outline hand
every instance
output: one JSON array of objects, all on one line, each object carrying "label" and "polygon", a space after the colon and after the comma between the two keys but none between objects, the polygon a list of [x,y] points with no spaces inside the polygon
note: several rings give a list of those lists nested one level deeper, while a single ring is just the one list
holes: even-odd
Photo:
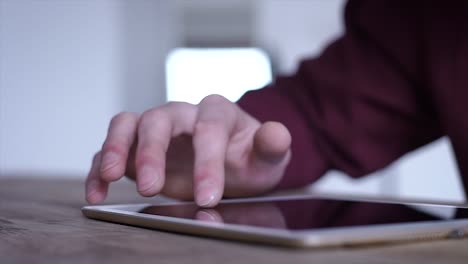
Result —
[{"label": "hand", "polygon": [[115,116],[110,123],[107,137],[100,151],[95,155],[86,183],[86,196],[89,203],[98,203],[103,201],[107,194],[109,183],[119,180],[125,175],[136,181],[138,192],[144,196],[153,196],[160,193],[179,199],[194,199],[199,206],[214,207],[223,196],[238,197],[257,195],[269,191],[279,182],[290,159],[291,136],[288,131],[282,124],[275,122],[260,123],[241,109],[237,105],[218,95],[209,95],[197,105],[178,102],[169,103],[149,110],[140,115],[135,113],[122,113]]}]

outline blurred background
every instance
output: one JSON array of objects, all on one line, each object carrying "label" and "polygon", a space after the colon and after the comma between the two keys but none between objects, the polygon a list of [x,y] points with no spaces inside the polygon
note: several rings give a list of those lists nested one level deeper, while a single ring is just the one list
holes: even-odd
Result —
[{"label": "blurred background", "polygon": [[[234,101],[247,90],[260,88],[270,81],[275,74],[293,73],[299,60],[304,57],[317,56],[324,47],[343,33],[342,14],[345,0],[222,0],[178,1],[162,0],[155,1],[133,0],[0,0],[0,177],[67,177],[84,178],[89,167],[92,155],[102,144],[110,117],[121,111],[140,111],[162,104],[168,100],[181,100],[195,103],[208,94],[219,93]],[[311,187],[317,190],[350,193],[461,201],[465,199],[449,140],[444,138],[403,158],[388,168],[362,179],[353,180],[338,172],[331,172]]]}]

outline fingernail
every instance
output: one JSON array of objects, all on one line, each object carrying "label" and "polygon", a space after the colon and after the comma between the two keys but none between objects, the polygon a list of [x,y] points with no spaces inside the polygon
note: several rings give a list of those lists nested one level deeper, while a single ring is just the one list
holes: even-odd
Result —
[{"label": "fingernail", "polygon": [[205,210],[201,210],[196,213],[196,219],[203,221],[216,223],[220,223],[223,221],[220,215],[215,211],[208,209],[209,210],[203,209]]},{"label": "fingernail", "polygon": [[106,152],[102,159],[101,168],[101,172],[106,171],[111,168],[113,167],[118,163],[119,159],[119,155],[113,152]]},{"label": "fingernail", "polygon": [[197,187],[196,196],[196,202],[199,206],[204,207],[209,207],[214,206],[214,203],[217,195],[217,191],[213,185],[214,184],[208,183],[203,183],[203,182]]},{"label": "fingernail", "polygon": [[159,180],[159,176],[157,174],[156,170],[151,167],[147,166],[144,166],[140,169],[139,174],[137,180],[138,187],[138,191],[143,194],[147,194],[149,195],[154,194],[150,191],[152,191],[157,181]]}]

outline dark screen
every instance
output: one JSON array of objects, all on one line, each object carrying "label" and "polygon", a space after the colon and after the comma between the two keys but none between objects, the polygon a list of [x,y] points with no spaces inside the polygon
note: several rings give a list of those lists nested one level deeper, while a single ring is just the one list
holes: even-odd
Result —
[{"label": "dark screen", "polygon": [[[436,207],[443,210],[451,207],[426,206],[418,205],[416,209],[412,207],[400,204],[393,204],[373,202],[363,202],[321,199],[308,199],[280,201],[234,203],[223,203],[212,209],[200,208],[193,204],[162,206],[149,206],[139,212],[142,213],[212,222],[219,222],[233,224],[297,230],[333,227],[341,227],[412,222],[442,220],[448,219],[439,217],[430,212]],[[468,218],[468,208],[457,208],[451,219]]]}]

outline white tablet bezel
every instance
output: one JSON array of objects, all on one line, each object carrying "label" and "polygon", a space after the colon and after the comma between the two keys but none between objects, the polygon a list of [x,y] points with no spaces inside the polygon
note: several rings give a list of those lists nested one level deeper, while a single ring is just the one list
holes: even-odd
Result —
[{"label": "white tablet bezel", "polygon": [[[308,230],[289,230],[221,223],[211,223],[195,220],[139,213],[137,212],[150,205],[166,206],[171,205],[189,204],[192,202],[167,202],[159,204],[129,204],[86,206],[82,208],[83,214],[87,217],[94,219],[166,231],[234,240],[263,243],[276,245],[296,247],[352,246],[365,244],[386,243],[404,241],[423,240],[464,237],[468,232],[468,219],[464,219],[429,221],[399,224],[384,224],[368,226],[346,227],[338,227]],[[316,198],[337,199],[343,200],[343,197],[320,196],[308,194],[304,195],[296,195],[223,200],[221,203],[253,202],[266,201],[291,200]],[[417,205],[467,208],[466,206],[462,206],[421,203],[405,203],[392,201],[387,203],[408,205],[417,207]],[[382,200],[354,199],[345,200],[383,203]]]}]

